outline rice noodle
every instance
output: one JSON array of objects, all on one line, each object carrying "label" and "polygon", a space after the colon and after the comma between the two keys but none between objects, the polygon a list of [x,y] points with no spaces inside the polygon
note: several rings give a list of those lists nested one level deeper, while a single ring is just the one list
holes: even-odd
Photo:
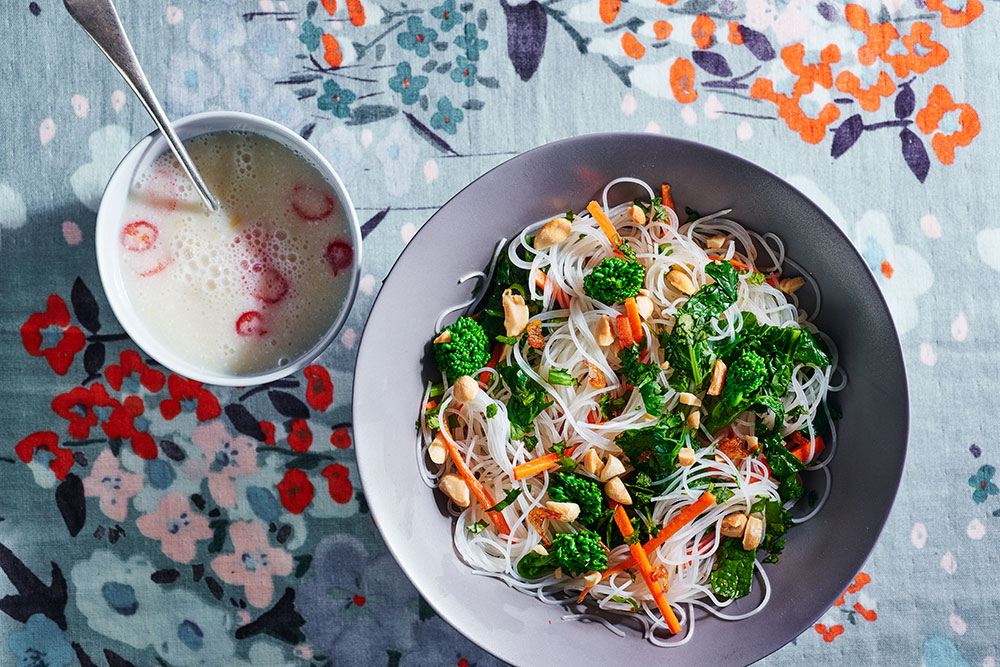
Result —
[{"label": "rice noodle", "polygon": [[[828,392],[841,390],[847,382],[834,343],[811,324],[822,304],[817,283],[804,269],[787,258],[783,241],[773,233],[756,234],[728,217],[729,209],[680,224],[673,210],[665,209],[667,219],[636,225],[627,214],[631,202],[608,208],[607,195],[614,185],[625,183],[642,186],[652,199],[653,189],[636,178],[620,178],[610,182],[601,193],[607,215],[646,269],[646,287],[655,309],[644,324],[647,360],[658,365],[665,359],[654,331],[672,329],[678,310],[688,299],[664,279],[670,269],[685,271],[697,287],[706,284],[710,256],[740,262],[774,279],[788,266],[806,279],[805,292],[816,305],[808,317],[798,306],[799,300],[766,282],[756,284],[740,276],[736,300],[713,325],[708,338],[713,341],[735,340],[744,325],[744,313],[752,313],[762,325],[803,327],[820,336],[829,349],[832,363],[824,369],[796,364],[783,402],[787,416],[782,436],[802,430],[815,437],[813,422],[821,413],[830,428],[825,451],[802,472],[807,479],[821,470],[825,479],[821,498],[796,523],[808,520],[821,510],[832,488],[828,465],[837,448],[837,433],[827,401]],[[546,221],[528,225],[507,247],[507,257],[518,268],[546,273],[543,289],[529,280],[529,297],[543,301],[542,311],[533,318],[541,324],[545,347],[536,353],[525,343],[505,347],[504,363],[515,364],[549,393],[553,404],[535,420],[535,432],[543,446],[560,441],[576,446],[571,458],[579,462],[592,448],[602,455],[620,452],[613,439],[623,431],[650,426],[639,391],[622,385],[616,373],[617,352],[597,344],[593,331],[602,316],[616,317],[622,310],[590,299],[583,290],[584,277],[615,250],[590,213],[576,214],[569,239],[538,252],[528,240]],[[695,461],[659,481],[665,490],[653,499],[653,521],[665,525],[698,497],[709,480],[732,496],[708,508],[650,554],[651,565],[666,572],[665,596],[687,630],[683,637],[667,637],[666,627],[643,580],[622,571],[597,583],[588,593],[601,614],[569,613],[563,619],[598,622],[620,637],[625,635],[606,615],[637,623],[646,639],[657,646],[676,647],[692,640],[695,606],[728,621],[755,615],[767,604],[772,591],[764,568],[755,562],[763,590],[761,601],[750,611],[736,615],[722,612],[732,601],[716,598],[709,579],[722,538],[720,520],[735,511],[747,512],[761,498],[780,501],[777,484],[764,461],[749,456],[738,464],[718,450],[704,428],[689,444],[695,451]],[[529,511],[545,505],[549,481],[548,472],[521,481],[513,480],[513,468],[538,456],[542,450],[530,452],[521,440],[513,440],[505,406],[511,394],[494,369],[485,368],[485,390],[458,407],[448,384],[440,398],[440,418],[454,420],[447,437],[463,455],[466,464],[494,499],[503,498],[507,489],[518,488],[522,492],[504,512],[511,534],[502,536],[489,525],[476,533],[467,529],[488,517],[476,502],[465,509],[452,506],[455,549],[476,574],[497,579],[545,604],[563,604],[584,589],[583,578],[552,574],[529,581],[517,574],[517,562],[542,541],[528,520]],[[449,460],[438,467],[425,455],[433,436],[421,413],[418,434],[420,474],[429,486],[453,465]],[[588,420],[603,394],[627,397],[621,415],[597,425]],[[749,411],[736,419],[729,430],[741,439],[755,434],[759,418]],[[504,241],[497,245],[487,270],[463,277],[460,282],[477,278],[481,289],[491,281]],[[559,368],[582,380],[578,386],[551,385],[548,371]],[[679,394],[666,383],[671,370],[660,372],[667,409],[676,408]],[[591,366],[603,372],[607,386],[594,389],[585,379]],[[476,298],[444,311],[437,320],[435,334],[449,314],[467,309]],[[609,552],[611,566],[629,556],[624,544]],[[724,235],[722,247],[705,251],[706,239]],[[558,533],[576,530],[571,524],[551,520]],[[556,302],[557,288],[570,298],[568,309]],[[427,404],[430,388],[428,384],[421,405]]]}]

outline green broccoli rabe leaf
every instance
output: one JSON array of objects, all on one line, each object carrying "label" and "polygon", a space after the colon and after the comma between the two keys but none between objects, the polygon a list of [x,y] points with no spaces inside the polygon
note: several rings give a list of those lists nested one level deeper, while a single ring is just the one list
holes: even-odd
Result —
[{"label": "green broccoli rabe leaf", "polygon": [[603,504],[604,498],[602,489],[593,480],[577,475],[558,473],[550,477],[548,492],[549,497],[555,502],[573,502],[580,506],[580,514],[577,521],[582,524],[589,527],[593,525],[602,514],[604,510]]},{"label": "green broccoli rabe leaf", "polygon": [[487,508],[487,512],[501,511],[510,505],[521,495],[523,489],[517,488],[512,488],[507,491],[504,499],[495,504],[493,507]]},{"label": "green broccoli rabe leaf", "polygon": [[574,576],[593,570],[600,571],[607,569],[608,563],[607,555],[597,534],[588,529],[577,533],[556,535],[548,549],[548,554],[543,556],[535,552],[529,552],[518,562],[517,571],[524,579],[535,579],[543,576],[561,567],[564,573]]},{"label": "green broccoli rabe leaf", "polygon": [[623,454],[637,471],[646,473],[653,479],[659,479],[666,476],[675,468],[678,450],[683,446],[683,417],[678,414],[671,414],[661,418],[658,423],[652,426],[639,429],[629,429],[618,435],[615,442],[622,450]]},{"label": "green broccoli rabe leaf", "polygon": [[809,331],[803,329],[792,356],[792,361],[795,362],[820,367],[824,367],[830,365],[830,359],[824,345],[820,339]]},{"label": "green broccoli rabe leaf", "polygon": [[620,349],[618,355],[621,366],[620,370],[626,381],[634,387],[640,387],[650,382],[655,381],[660,371],[655,365],[639,361],[642,349],[639,343]]},{"label": "green broccoli rabe leaf", "polygon": [[606,420],[610,420],[621,414],[625,407],[628,401],[628,396],[624,395],[619,397],[614,397],[609,393],[604,393],[599,400],[599,407],[602,417]]},{"label": "green broccoli rabe leaf", "polygon": [[796,475],[804,469],[803,463],[793,455],[782,442],[781,437],[777,436],[764,441],[764,452],[773,477],[782,482]]},{"label": "green broccoli rabe leaf", "polygon": [[801,497],[804,492],[804,488],[795,476],[785,479],[779,486],[778,491],[782,502],[787,502]]},{"label": "green broccoli rabe leaf", "polygon": [[685,212],[687,216],[686,222],[693,222],[701,218],[702,216],[698,211],[691,208],[692,207],[685,206]]},{"label": "green broccoli rabe leaf", "polygon": [[710,574],[710,581],[716,595],[726,598],[735,599],[748,595],[751,589],[756,549],[748,551],[743,549],[741,540],[737,538],[725,538],[719,547],[716,556],[716,569]]},{"label": "green broccoli rabe leaf", "polygon": [[[502,302],[502,295],[505,290],[510,288],[524,297],[529,308],[529,314],[533,315],[540,311],[540,304],[530,299],[528,291],[526,287],[529,283],[529,270],[518,267],[511,262],[508,253],[508,247],[505,246],[498,257],[494,273],[488,288],[487,297],[484,307],[478,318],[489,340],[496,340],[496,336],[505,336],[504,313]],[[531,260],[533,253],[528,253],[527,260]]]},{"label": "green broccoli rabe leaf", "polygon": [[657,382],[653,382],[642,385],[639,389],[644,405],[646,412],[650,415],[657,417],[664,411],[665,405],[665,389]]},{"label": "green broccoli rabe leaf", "polygon": [[553,402],[548,399],[548,393],[536,382],[530,378],[517,365],[505,365],[497,368],[506,386],[513,392],[507,404],[508,417],[512,425],[512,432],[516,428],[519,434],[529,434],[534,431],[533,420]]},{"label": "green broccoli rabe leaf", "polygon": [[705,268],[705,273],[714,279],[715,283],[703,285],[680,309],[704,321],[719,317],[725,310],[735,302],[739,283],[738,276],[732,265],[726,261],[709,263]]},{"label": "green broccoli rabe leaf", "polygon": [[547,378],[550,384],[554,385],[571,386],[577,386],[580,382],[575,379],[569,371],[565,369],[558,369],[554,368],[549,370]]}]

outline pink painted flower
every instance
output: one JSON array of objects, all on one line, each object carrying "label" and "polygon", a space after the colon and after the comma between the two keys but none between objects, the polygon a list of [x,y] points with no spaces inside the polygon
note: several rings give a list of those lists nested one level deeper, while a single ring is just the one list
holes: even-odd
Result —
[{"label": "pink painted flower", "polygon": [[196,555],[196,541],[211,538],[213,534],[207,518],[193,511],[186,495],[179,493],[171,493],[162,497],[155,512],[138,517],[136,523],[141,533],[147,537],[161,542],[161,549],[166,556],[177,562],[190,563]]},{"label": "pink painted flower", "polygon": [[312,660],[314,653],[312,647],[307,644],[297,644],[293,650],[293,654],[298,658],[302,660]]},{"label": "pink painted flower", "polygon": [[255,475],[258,471],[255,440],[245,436],[232,437],[221,420],[215,420],[199,426],[192,433],[192,441],[203,451],[205,458],[199,464],[208,478],[210,493],[217,504],[226,509],[236,506],[237,494],[233,479],[238,476]]},{"label": "pink painted flower", "polygon": [[91,474],[83,482],[85,495],[100,497],[99,506],[102,512],[112,520],[120,522],[125,520],[128,512],[128,499],[139,493],[143,487],[143,476],[121,470],[118,459],[106,448],[101,453],[91,467]]},{"label": "pink painted flower", "polygon": [[290,554],[281,548],[271,548],[265,530],[260,522],[234,522],[229,529],[229,535],[234,547],[234,553],[218,556],[211,563],[211,567],[224,582],[234,585],[244,586],[247,599],[253,606],[260,608],[268,606],[272,600],[274,589],[272,576],[284,576],[290,574],[292,570],[293,560]]}]

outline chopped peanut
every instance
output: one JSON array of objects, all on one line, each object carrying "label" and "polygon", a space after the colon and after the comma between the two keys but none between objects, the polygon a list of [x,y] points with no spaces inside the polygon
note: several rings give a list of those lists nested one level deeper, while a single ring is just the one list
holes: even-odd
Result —
[{"label": "chopped peanut", "polygon": [[436,464],[443,464],[447,457],[447,444],[442,433],[438,432],[434,437],[428,448],[428,453],[430,460]]},{"label": "chopped peanut", "polygon": [[688,414],[687,419],[687,424],[693,429],[698,429],[700,425],[700,411],[694,410]]},{"label": "chopped peanut", "polygon": [[599,476],[604,467],[604,465],[595,449],[589,449],[585,455],[583,461],[584,468],[593,475]]},{"label": "chopped peanut", "polygon": [[756,452],[759,448],[759,439],[755,436],[749,435],[745,437],[750,452]]},{"label": "chopped peanut", "polygon": [[778,286],[779,290],[787,294],[793,294],[805,284],[805,279],[799,275],[798,277],[788,278],[784,278],[780,280]]},{"label": "chopped peanut", "polygon": [[727,371],[727,365],[720,359],[716,359],[712,372],[710,385],[707,391],[707,395],[714,396],[719,396],[724,384]]},{"label": "chopped peanut", "polygon": [[569,236],[571,229],[572,222],[565,218],[558,218],[550,221],[541,228],[536,235],[533,242],[533,246],[535,250],[543,250],[562,242]]},{"label": "chopped peanut", "polygon": [[598,320],[594,336],[598,345],[605,348],[615,342],[615,336],[612,327],[610,318],[605,315]]},{"label": "chopped peanut", "polygon": [[743,534],[742,547],[747,551],[755,549],[760,545],[763,535],[763,521],[757,516],[750,516],[746,523],[746,528]]},{"label": "chopped peanut", "polygon": [[533,547],[532,552],[536,553],[542,556],[547,556],[549,552],[547,550],[544,545],[538,544]]},{"label": "chopped peanut", "polygon": [[562,578],[563,574],[561,567],[557,567],[553,574],[554,574],[554,578],[558,580]]},{"label": "chopped peanut", "polygon": [[728,537],[741,537],[744,533],[748,519],[747,515],[737,512],[726,516],[722,519],[720,529],[721,534]]},{"label": "chopped peanut", "polygon": [[642,320],[647,320],[653,314],[654,304],[652,300],[647,296],[640,295],[635,297],[635,302],[639,315]]},{"label": "chopped peanut", "polygon": [[593,588],[595,586],[601,581],[602,577],[602,573],[597,571],[590,571],[583,576],[583,581],[587,589]]},{"label": "chopped peanut", "polygon": [[635,224],[642,225],[646,224],[646,215],[642,208],[636,205],[633,205],[628,208],[628,214],[630,218]]},{"label": "chopped peanut", "polygon": [[451,342],[452,338],[450,330],[445,330],[434,339],[432,343],[437,344]]},{"label": "chopped peanut", "polygon": [[608,456],[599,478],[600,482],[606,482],[611,479],[625,473],[625,467],[619,458],[612,454]]},{"label": "chopped peanut", "polygon": [[691,393],[687,392],[679,392],[679,400],[681,404],[696,407],[701,405],[700,399],[695,395]]},{"label": "chopped peanut", "polygon": [[669,361],[665,360],[659,366],[661,370],[668,370],[670,369],[670,365]]},{"label": "chopped peanut", "polygon": [[468,485],[463,478],[455,474],[447,474],[441,478],[438,488],[455,503],[458,507],[465,508],[469,506],[470,502],[470,491]]},{"label": "chopped peanut", "polygon": [[726,240],[726,236],[721,234],[710,237],[706,239],[705,244],[706,248],[711,249],[717,249],[721,248],[724,244]]},{"label": "chopped peanut", "polygon": [[604,486],[605,494],[612,500],[623,505],[632,505],[632,500],[622,480],[618,477],[614,477],[606,482]]},{"label": "chopped peanut", "polygon": [[688,447],[682,447],[678,452],[678,456],[677,461],[680,466],[686,467],[692,465],[695,461],[695,449]]},{"label": "chopped peanut", "polygon": [[502,299],[505,314],[504,325],[507,337],[513,337],[518,336],[525,328],[528,322],[529,313],[528,308],[522,296],[514,293],[509,287],[503,292]]},{"label": "chopped peanut", "polygon": [[545,506],[550,510],[559,514],[559,520],[571,522],[578,518],[581,510],[578,504],[573,502],[562,502],[548,501]]},{"label": "chopped peanut", "polygon": [[478,382],[470,376],[462,376],[455,382],[453,394],[454,400],[460,403],[466,403],[472,400],[476,397],[480,390]]},{"label": "chopped peanut", "polygon": [[692,280],[685,272],[675,269],[668,272],[667,277],[668,282],[674,287],[681,292],[688,295],[694,294],[697,290],[697,288]]}]

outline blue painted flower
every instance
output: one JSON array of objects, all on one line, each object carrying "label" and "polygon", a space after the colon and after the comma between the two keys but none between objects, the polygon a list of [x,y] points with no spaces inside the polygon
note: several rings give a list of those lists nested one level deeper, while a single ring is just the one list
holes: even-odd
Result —
[{"label": "blue painted flower", "polygon": [[974,475],[969,478],[968,483],[974,489],[973,494],[973,500],[977,503],[982,503],[986,501],[989,496],[1000,494],[1000,488],[992,482],[997,469],[990,465],[982,465]]},{"label": "blue painted flower", "polygon": [[33,614],[27,621],[23,629],[9,634],[8,647],[16,658],[18,667],[61,667],[73,663],[75,655],[70,645],[65,639],[62,630],[49,618],[41,614]]},{"label": "blue painted flower", "polygon": [[479,39],[477,27],[474,23],[465,23],[463,34],[456,37],[454,43],[460,48],[465,50],[467,58],[472,61],[479,61],[480,52],[487,48],[488,44],[487,40]]},{"label": "blue painted flower", "polygon": [[424,26],[420,17],[416,16],[409,16],[407,23],[407,31],[397,34],[397,42],[402,48],[415,51],[418,56],[425,57],[429,56],[430,46],[438,37],[438,33],[434,30]]},{"label": "blue painted flower", "polygon": [[335,116],[339,118],[348,118],[351,114],[350,105],[355,101],[356,97],[354,92],[348,89],[343,88],[332,80],[326,80],[323,86],[324,90],[324,94],[319,97],[317,101],[318,108],[325,111],[330,111]]},{"label": "blue painted flower", "polygon": [[454,135],[457,131],[457,124],[461,122],[464,118],[463,110],[453,107],[448,97],[441,97],[437,104],[437,112],[431,117],[431,126],[435,129],[444,131],[449,134]]},{"label": "blue painted flower", "polygon": [[458,83],[463,83],[468,87],[474,86],[476,81],[477,67],[474,63],[464,56],[458,56],[456,60],[456,66],[452,68],[450,75],[452,80]]},{"label": "blue painted flower", "polygon": [[435,7],[430,10],[431,15],[441,21],[440,28],[443,32],[447,32],[462,22],[463,16],[456,9],[456,4],[455,0],[446,0],[442,4]]},{"label": "blue painted flower", "polygon": [[394,91],[400,94],[402,102],[407,105],[417,102],[420,96],[420,91],[427,86],[428,80],[427,76],[413,76],[410,63],[408,62],[401,62],[396,69],[396,75],[389,79],[389,87]]},{"label": "blue painted flower", "polygon": [[305,21],[302,26],[302,31],[299,37],[299,41],[303,43],[310,52],[316,51],[320,46],[321,38],[323,34],[323,30],[318,27],[310,21]]}]

